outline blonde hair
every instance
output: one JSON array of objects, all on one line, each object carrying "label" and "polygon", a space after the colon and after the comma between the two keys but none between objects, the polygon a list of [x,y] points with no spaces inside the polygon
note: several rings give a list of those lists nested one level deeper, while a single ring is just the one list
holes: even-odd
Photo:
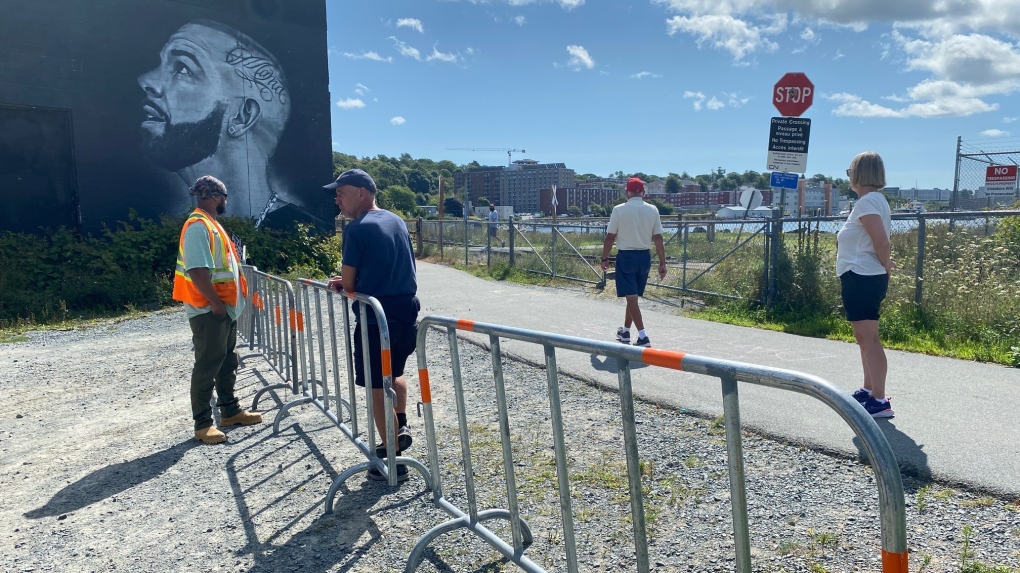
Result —
[{"label": "blonde hair", "polygon": [[850,187],[874,187],[878,189],[883,189],[886,185],[886,181],[884,163],[882,159],[877,153],[868,151],[858,154],[852,161],[849,170]]}]

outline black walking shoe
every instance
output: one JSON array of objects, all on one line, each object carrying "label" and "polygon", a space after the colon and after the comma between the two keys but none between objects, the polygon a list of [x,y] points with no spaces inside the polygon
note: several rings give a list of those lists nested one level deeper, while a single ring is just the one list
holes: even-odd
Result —
[{"label": "black walking shoe", "polygon": [[[396,467],[397,473],[397,481],[398,483],[406,481],[409,479],[409,473],[406,465],[402,464],[398,464]],[[368,478],[375,481],[386,481],[386,478],[382,472],[375,468],[371,468],[367,473]]]},{"label": "black walking shoe", "polygon": [[643,337],[639,337],[634,344],[634,346],[641,347],[649,347],[651,346],[649,338],[647,336]]}]

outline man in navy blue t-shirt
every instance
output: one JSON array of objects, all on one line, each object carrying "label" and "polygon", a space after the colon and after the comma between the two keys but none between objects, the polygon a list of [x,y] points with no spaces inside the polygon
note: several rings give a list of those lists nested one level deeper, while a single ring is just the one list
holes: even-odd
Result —
[{"label": "man in navy blue t-shirt", "polygon": [[[336,202],[344,216],[350,220],[344,228],[341,275],[328,281],[331,288],[373,296],[380,301],[385,313],[390,336],[392,384],[397,399],[392,412],[385,412],[379,331],[374,313],[368,308],[366,319],[370,343],[369,353],[373,394],[373,412],[379,435],[385,436],[386,415],[395,416],[397,429],[397,455],[410,446],[412,441],[406,418],[407,382],[403,375],[407,359],[415,349],[417,333],[417,316],[420,306],[416,293],[417,289],[415,259],[412,244],[404,221],[392,212],[379,208],[375,202],[376,186],[370,175],[359,169],[352,169],[341,174],[334,183],[323,188],[336,191]],[[360,386],[365,386],[360,314],[356,304],[355,315],[358,322],[354,334],[355,383]],[[407,466],[398,465],[398,481],[407,480]],[[374,468],[367,473],[371,479],[384,480],[384,476]],[[380,447],[377,455],[385,457],[384,447]]]}]

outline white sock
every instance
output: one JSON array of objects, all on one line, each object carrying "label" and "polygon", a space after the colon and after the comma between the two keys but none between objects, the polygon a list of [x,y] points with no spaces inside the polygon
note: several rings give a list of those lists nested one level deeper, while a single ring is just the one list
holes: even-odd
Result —
[{"label": "white sock", "polygon": [[638,331],[638,337],[641,338],[645,338],[646,336],[646,331],[643,329],[642,329]]},{"label": "white sock", "polygon": [[865,388],[862,387],[860,390],[865,392],[869,397],[870,395],[871,397],[872,393],[869,389]]},{"label": "white sock", "polygon": [[630,328],[628,327],[622,326],[624,327],[620,327],[619,331],[627,333],[629,335]]}]

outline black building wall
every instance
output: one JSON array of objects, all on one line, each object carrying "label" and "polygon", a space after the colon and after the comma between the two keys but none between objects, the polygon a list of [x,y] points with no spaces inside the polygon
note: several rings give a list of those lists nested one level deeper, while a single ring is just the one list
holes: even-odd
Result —
[{"label": "black building wall", "polygon": [[333,221],[334,207],[319,190],[332,172],[325,11],[325,0],[0,0],[0,230],[37,231],[39,226],[72,226],[79,220],[86,232],[127,217],[132,208],[145,218],[186,212],[192,203],[187,190],[195,175],[210,174],[221,178],[229,189],[228,214],[259,217],[272,201],[266,224],[282,224],[292,221]]}]

